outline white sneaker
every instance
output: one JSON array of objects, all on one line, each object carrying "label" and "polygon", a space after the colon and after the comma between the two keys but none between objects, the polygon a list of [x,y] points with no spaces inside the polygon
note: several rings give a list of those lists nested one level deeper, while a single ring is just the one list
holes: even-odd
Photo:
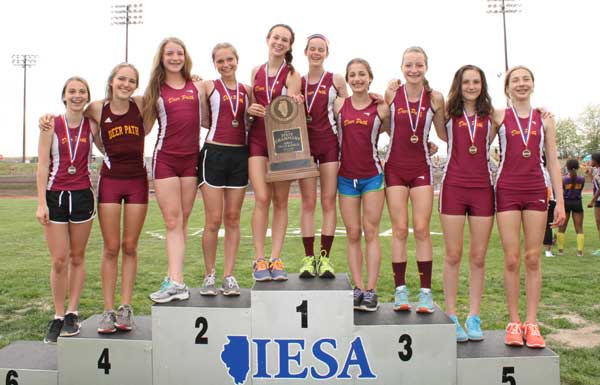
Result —
[{"label": "white sneaker", "polygon": [[546,250],[545,253],[545,257],[554,257],[553,253],[549,250]]}]

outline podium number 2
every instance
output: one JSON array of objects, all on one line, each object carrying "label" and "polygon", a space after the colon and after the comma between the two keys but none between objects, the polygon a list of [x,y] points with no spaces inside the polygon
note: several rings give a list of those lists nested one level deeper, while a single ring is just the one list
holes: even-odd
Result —
[{"label": "podium number 2", "polygon": [[208,328],[208,322],[206,318],[204,317],[198,317],[195,323],[195,327],[198,328],[202,325],[202,328],[196,337],[195,342],[195,344],[208,344],[208,338],[204,336]]},{"label": "podium number 2", "polygon": [[308,319],[307,315],[308,311],[308,302],[307,300],[303,300],[300,305],[296,307],[296,312],[301,313],[301,328],[307,328],[308,326]]},{"label": "podium number 2", "polygon": [[413,352],[412,347],[412,339],[409,334],[405,334],[401,335],[398,341],[401,345],[403,343],[404,351],[399,351],[398,354],[399,358],[403,361],[409,361],[412,357]]},{"label": "podium number 2", "polygon": [[108,348],[104,348],[99,358],[97,363],[98,365],[98,369],[102,369],[104,370],[104,374],[108,375],[110,372],[111,366],[109,358],[109,350]]},{"label": "podium number 2", "polygon": [[16,371],[12,370],[9,370],[6,376],[6,380],[5,384],[8,385],[18,385],[18,383],[16,379],[14,378],[18,378],[18,375]]},{"label": "podium number 2", "polygon": [[502,382],[503,384],[507,383],[511,385],[516,385],[517,383],[513,375],[514,375],[515,371],[514,367],[503,367],[502,374]]}]

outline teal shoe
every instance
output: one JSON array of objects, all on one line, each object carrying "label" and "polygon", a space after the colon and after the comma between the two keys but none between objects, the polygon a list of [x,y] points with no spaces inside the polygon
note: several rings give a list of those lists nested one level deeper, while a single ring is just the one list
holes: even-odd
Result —
[{"label": "teal shoe", "polygon": [[478,315],[474,315],[472,316],[468,316],[466,320],[465,327],[467,335],[469,340],[475,341],[479,341],[483,340],[483,333],[481,329],[481,323],[480,319]]},{"label": "teal shoe", "polygon": [[469,338],[467,334],[463,328],[455,315],[452,315],[448,317],[454,322],[456,330],[456,341],[460,343],[461,342],[466,342],[470,339]]},{"label": "teal shoe", "polygon": [[419,294],[419,301],[416,312],[421,313],[433,313],[435,309],[434,308],[434,307],[431,290],[427,290],[427,292],[425,289],[421,288]]},{"label": "teal shoe", "polygon": [[409,293],[407,287],[404,285],[398,286],[395,290],[393,310],[396,311],[410,311],[410,306],[408,297]]}]

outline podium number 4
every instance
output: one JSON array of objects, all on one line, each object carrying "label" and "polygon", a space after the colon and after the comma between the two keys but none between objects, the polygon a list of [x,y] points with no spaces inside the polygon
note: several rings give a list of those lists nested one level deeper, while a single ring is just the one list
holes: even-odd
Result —
[{"label": "podium number 4", "polygon": [[16,371],[12,370],[9,370],[6,376],[6,380],[5,384],[8,385],[18,385],[18,383],[16,379],[14,378],[18,378],[18,375]]},{"label": "podium number 4", "polygon": [[108,375],[110,372],[111,366],[109,358],[109,350],[108,348],[104,348],[98,360],[97,365],[98,369],[102,369],[104,370],[104,374]]},{"label": "podium number 4", "polygon": [[503,367],[502,374],[502,383],[505,384],[516,385],[517,383],[513,375],[514,375],[515,371],[514,367]]}]

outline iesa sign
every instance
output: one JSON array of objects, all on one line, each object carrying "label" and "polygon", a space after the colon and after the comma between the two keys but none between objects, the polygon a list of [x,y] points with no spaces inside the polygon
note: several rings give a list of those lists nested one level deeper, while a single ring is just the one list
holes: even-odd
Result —
[{"label": "iesa sign", "polygon": [[[255,379],[304,379],[309,376],[313,378],[322,380],[334,378],[341,379],[350,379],[349,369],[354,366],[358,368],[358,378],[365,379],[374,379],[378,377],[372,371],[360,337],[356,337],[349,345],[345,360],[342,366],[330,352],[338,349],[337,340],[332,338],[323,338],[315,341],[308,351],[304,349],[308,347],[304,339],[263,339],[257,338],[251,340],[256,349],[256,371],[251,377]],[[250,345],[247,336],[226,336],[229,342],[223,346],[223,350],[221,354],[221,360],[228,370],[234,384],[245,384],[250,368]],[[278,373],[268,373],[267,368],[268,356],[267,347],[270,343],[277,345],[279,354],[277,358],[279,369]],[[306,354],[312,354],[313,359],[323,364],[320,368],[313,366],[307,367],[302,364],[302,357]]]}]

